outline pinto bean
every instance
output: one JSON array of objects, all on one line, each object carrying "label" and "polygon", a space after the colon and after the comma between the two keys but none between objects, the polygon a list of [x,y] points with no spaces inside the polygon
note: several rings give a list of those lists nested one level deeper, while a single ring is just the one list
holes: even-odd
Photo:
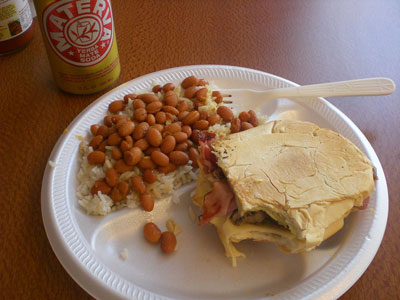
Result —
[{"label": "pinto bean", "polygon": [[116,124],[121,120],[128,120],[128,116],[124,115],[115,115],[113,116],[112,117],[112,121],[115,125]]},{"label": "pinto bean", "polygon": [[194,76],[190,76],[186,78],[182,81],[181,86],[183,87],[181,88],[187,89],[188,87],[195,86],[198,84],[198,79]]},{"label": "pinto bean", "polygon": [[133,141],[131,136],[126,136],[124,141],[123,139],[122,143],[121,141],[120,148],[122,152],[123,152],[127,151],[132,148],[133,144]]},{"label": "pinto bean", "polygon": [[192,131],[192,133],[191,138],[193,142],[198,143],[199,141],[199,136],[200,130],[196,129]]},{"label": "pinto bean", "polygon": [[141,195],[140,196],[140,202],[142,206],[145,211],[152,211],[154,207],[154,200],[152,196],[150,194],[146,193]]},{"label": "pinto bean", "polygon": [[189,148],[194,146],[194,144],[192,140],[188,139],[186,142]]},{"label": "pinto bean", "polygon": [[118,130],[118,134],[123,137],[127,136],[133,133],[133,132],[135,128],[135,123],[131,121],[126,121],[120,126]]},{"label": "pinto bean", "polygon": [[250,117],[249,119],[249,123],[250,123],[254,126],[252,127],[257,127],[258,125],[258,119],[256,114],[253,110],[249,110],[248,113]]},{"label": "pinto bean", "polygon": [[197,91],[197,87],[195,86],[191,86],[186,89],[184,93],[184,97],[188,98],[190,99],[195,97]]},{"label": "pinto bean", "polygon": [[196,148],[192,147],[189,150],[189,157],[192,162],[192,166],[196,168],[198,168],[199,167],[198,162],[200,156],[199,153]]},{"label": "pinto bean", "polygon": [[150,126],[154,126],[152,125],[156,124],[156,120],[154,115],[152,114],[148,114],[146,118],[146,121]]},{"label": "pinto bean", "polygon": [[108,136],[109,136],[114,133],[117,133],[117,129],[116,126],[111,126],[113,127],[109,128],[108,132]]},{"label": "pinto bean", "polygon": [[166,112],[166,120],[172,122],[175,120],[175,116],[172,114],[168,112]]},{"label": "pinto bean", "polygon": [[129,185],[125,182],[119,182],[113,189],[110,196],[114,202],[119,202],[125,199],[129,191]]},{"label": "pinto bean", "polygon": [[189,113],[188,111],[183,111],[179,113],[177,117],[179,121],[183,121]]},{"label": "pinto bean", "polygon": [[110,135],[107,140],[108,145],[113,146],[119,146],[122,141],[122,139],[119,135],[118,133],[114,133]]},{"label": "pinto bean", "polygon": [[241,123],[239,119],[238,118],[234,118],[231,123],[231,128],[230,126],[231,133],[235,133],[239,132],[241,127]]},{"label": "pinto bean", "polygon": [[103,152],[107,151],[106,150],[107,142],[106,140],[102,140],[104,141],[100,144],[96,150]]},{"label": "pinto bean", "polygon": [[108,115],[109,116],[105,116],[103,122],[107,127],[111,127],[113,125],[112,118],[112,117]]},{"label": "pinto bean", "polygon": [[151,184],[153,183],[157,180],[157,176],[154,170],[150,169],[145,169],[143,172],[143,179],[146,183]]},{"label": "pinto bean", "polygon": [[156,168],[156,166],[154,162],[152,160],[150,156],[144,156],[139,163],[138,166],[143,169],[152,169]]},{"label": "pinto bean", "polygon": [[187,150],[188,146],[187,142],[183,142],[178,144],[177,144],[174,150],[177,151],[181,151],[185,152]]},{"label": "pinto bean", "polygon": [[197,121],[198,121],[200,117],[200,113],[198,111],[194,110],[187,115],[183,121],[184,124],[187,125],[191,125]]},{"label": "pinto bean", "polygon": [[124,103],[127,104],[129,103],[129,100],[133,100],[135,99],[137,95],[135,94],[129,94],[125,95],[123,99],[124,99]]},{"label": "pinto bean", "polygon": [[96,135],[98,136],[93,137],[90,142],[89,145],[90,146],[95,150],[101,143],[102,141],[103,143],[103,137],[100,135]]},{"label": "pinto bean", "polygon": [[166,116],[165,112],[161,111],[160,111],[156,113],[155,118],[157,123],[160,124],[165,124],[166,120]]},{"label": "pinto bean", "polygon": [[142,151],[141,149],[137,147],[134,147],[129,150],[124,152],[124,159],[125,163],[129,166],[133,166],[135,165],[141,160],[142,156]]},{"label": "pinto bean", "polygon": [[146,156],[150,156],[152,152],[153,153],[155,151],[160,151],[160,148],[158,147],[148,147],[150,148],[146,149],[145,154]]},{"label": "pinto bean", "polygon": [[119,173],[123,173],[129,171],[131,171],[133,168],[133,166],[130,166],[125,163],[123,159],[119,159],[121,160],[117,160],[114,166],[115,170]]},{"label": "pinto bean", "polygon": [[149,144],[145,138],[144,138],[137,140],[134,145],[134,146],[139,148],[143,151],[145,151],[149,146]]},{"label": "pinto bean", "polygon": [[100,126],[101,125],[96,124],[92,124],[94,125],[91,125],[90,130],[93,136],[95,136],[99,134],[97,133]]},{"label": "pinto bean", "polygon": [[253,128],[253,125],[251,123],[247,122],[241,122],[241,129],[239,130],[243,131]]},{"label": "pinto bean", "polygon": [[169,91],[173,91],[175,89],[175,85],[172,83],[168,83],[163,86],[163,90],[165,93]]},{"label": "pinto bean", "polygon": [[229,107],[225,106],[219,106],[217,110],[217,112],[224,121],[230,121],[232,120],[234,116],[232,111]]},{"label": "pinto bean", "polygon": [[177,132],[176,131],[173,135],[173,136],[175,139],[177,143],[181,143],[186,141],[188,137],[186,133],[181,131]]},{"label": "pinto bean", "polygon": [[152,103],[150,102],[160,101],[160,100],[157,96],[157,95],[149,93],[145,94],[141,94],[136,97],[142,100],[147,104]]},{"label": "pinto bean", "polygon": [[207,97],[208,89],[206,88],[202,88],[198,90],[197,90],[196,94],[194,95],[196,95],[196,99],[201,102],[204,103],[206,101]]},{"label": "pinto bean", "polygon": [[208,118],[208,112],[206,111],[201,111],[200,114],[199,120],[207,120]]},{"label": "pinto bean", "polygon": [[160,92],[162,89],[161,85],[155,85],[152,89],[153,92],[156,93]]},{"label": "pinto bean", "polygon": [[133,138],[136,140],[142,139],[145,135],[147,131],[149,128],[149,124],[146,122],[141,122],[136,126],[134,131],[133,134]]},{"label": "pinto bean", "polygon": [[161,234],[161,247],[162,251],[166,254],[170,254],[171,253],[175,250],[177,243],[176,237],[174,233],[172,232],[166,231]]},{"label": "pinto bean", "polygon": [[172,164],[174,163],[169,163],[168,165],[163,167],[161,166],[157,167],[157,171],[164,174],[167,174],[176,170],[176,165]]},{"label": "pinto bean", "polygon": [[90,153],[89,154],[87,157],[88,163],[93,165],[94,164],[104,164],[105,160],[105,154],[103,152],[99,151],[94,151]]},{"label": "pinto bean", "polygon": [[111,191],[111,187],[107,185],[104,181],[105,180],[96,180],[94,184],[91,189],[91,194],[94,195],[98,193],[99,191],[103,194],[108,195]]},{"label": "pinto bean", "polygon": [[173,107],[177,106],[178,102],[178,97],[174,91],[170,90],[171,91],[167,91],[164,96],[164,102],[167,106],[171,106]]},{"label": "pinto bean", "polygon": [[192,128],[188,125],[184,125],[183,127],[182,125],[182,132],[183,132],[187,135],[188,139],[191,135],[192,133]]},{"label": "pinto bean", "polygon": [[167,113],[165,114],[169,113],[173,115],[177,115],[179,114],[179,110],[172,106],[166,105],[167,106],[163,106],[162,109],[165,112]]},{"label": "pinto bean", "polygon": [[221,96],[217,96],[215,100],[214,99],[215,103],[219,104],[223,101],[223,97]]},{"label": "pinto bean", "polygon": [[164,167],[167,166],[169,162],[169,157],[160,151],[155,151],[151,153],[151,158],[156,165]]},{"label": "pinto bean", "polygon": [[144,236],[147,241],[151,243],[156,244],[158,243],[161,237],[161,232],[157,225],[151,222],[150,223],[146,223],[146,224],[144,227]]},{"label": "pinto bean", "polygon": [[220,121],[221,117],[217,114],[216,113],[211,115],[210,115],[207,120],[208,120],[210,126],[217,124]]},{"label": "pinto bean", "polygon": [[196,99],[194,100],[193,101],[193,105],[195,110],[199,111],[199,107],[202,106],[202,103]]},{"label": "pinto bean", "polygon": [[117,185],[118,190],[120,191],[123,199],[125,199],[125,198],[129,192],[129,184],[125,182],[119,182]]},{"label": "pinto bean", "polygon": [[248,122],[250,118],[250,116],[246,111],[245,113],[244,111],[240,113],[238,117],[239,118],[241,122]]},{"label": "pinto bean", "polygon": [[177,122],[175,122],[170,124],[165,127],[163,132],[165,135],[168,134],[175,134],[173,133],[178,132],[182,130],[182,129],[181,125]]},{"label": "pinto bean", "polygon": [[169,154],[169,158],[172,163],[178,165],[185,165],[189,161],[189,157],[188,156],[185,152],[181,151],[174,151]]},{"label": "pinto bean", "polygon": [[200,120],[196,121],[193,125],[193,129],[197,129],[202,130],[207,129],[209,125],[209,122],[206,120]]},{"label": "pinto bean", "polygon": [[122,100],[117,100],[110,103],[108,108],[109,112],[116,114],[117,113],[121,111],[125,108],[125,102]]},{"label": "pinto bean", "polygon": [[140,194],[142,194],[146,193],[146,186],[141,176],[133,176],[131,180],[132,186],[135,191]]},{"label": "pinto bean", "polygon": [[179,101],[179,103],[178,103],[176,108],[177,108],[179,112],[187,111],[189,109],[189,105],[187,101],[181,100],[183,101]]},{"label": "pinto bean", "polygon": [[159,111],[160,111],[163,106],[161,102],[159,101],[155,101],[150,103],[149,103],[146,108],[147,113],[153,114],[158,112]]},{"label": "pinto bean", "polygon": [[[123,118],[124,119],[120,119],[115,123],[115,127],[114,128],[119,129],[123,124],[127,122],[127,119]],[[113,129],[113,128],[110,128],[110,130]]]},{"label": "pinto bean", "polygon": [[168,154],[174,150],[176,143],[176,142],[175,138],[171,135],[169,135],[164,138],[160,147],[160,149],[163,153]]},{"label": "pinto bean", "polygon": [[110,168],[106,171],[106,175],[105,180],[107,184],[111,187],[114,187],[118,182],[118,173],[114,168]]},{"label": "pinto bean", "polygon": [[117,186],[113,187],[112,192],[111,190],[110,198],[115,202],[119,202],[123,200],[122,197],[121,193],[117,187],[115,187]]},{"label": "pinto bean", "polygon": [[121,159],[122,155],[122,153],[120,149],[116,147],[111,150],[111,155],[113,159],[117,160]]},{"label": "pinto bean", "polygon": [[109,130],[107,126],[103,125],[99,127],[97,131],[96,135],[100,135],[104,137],[102,138],[106,138],[109,134]]},{"label": "pinto bean", "polygon": [[161,134],[158,130],[154,128],[150,128],[147,132],[146,136],[146,140],[147,140],[149,144],[155,147],[157,147],[161,145],[162,141],[162,136]]},{"label": "pinto bean", "polygon": [[160,124],[156,124],[151,127],[156,129],[161,133],[162,133],[164,129],[164,126]]},{"label": "pinto bean", "polygon": [[139,108],[145,108],[146,106],[146,105],[143,100],[139,99],[135,99],[133,103],[133,106],[135,110]]},{"label": "pinto bean", "polygon": [[145,108],[138,108],[134,110],[134,115],[133,113],[134,119],[138,122],[140,122],[145,121],[147,116],[147,112]]}]

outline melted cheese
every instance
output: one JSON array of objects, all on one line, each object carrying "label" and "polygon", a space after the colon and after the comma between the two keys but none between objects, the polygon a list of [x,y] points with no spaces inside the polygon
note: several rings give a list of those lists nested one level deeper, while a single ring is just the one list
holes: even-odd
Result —
[{"label": "melted cheese", "polygon": [[221,241],[225,249],[225,254],[227,257],[232,259],[232,264],[235,268],[237,264],[236,259],[238,257],[245,257],[245,255],[236,249],[232,242],[238,242],[249,239],[256,241],[267,241],[274,242],[285,252],[296,253],[304,250],[305,245],[305,241],[299,240],[290,232],[282,227],[276,225],[272,223],[268,224],[248,224],[234,225],[231,221],[229,216],[227,217],[214,217],[211,222],[217,229]]},{"label": "melted cheese", "polygon": [[212,178],[209,177],[212,175],[207,174],[204,172],[201,164],[199,164],[200,166],[200,171],[198,175],[197,182],[197,184],[195,194],[192,199],[194,203],[198,205],[200,207],[202,207],[204,199],[204,198],[212,189]]},{"label": "melted cheese", "polygon": [[[227,217],[216,217],[211,220],[211,222],[217,229],[218,235],[225,249],[225,254],[227,257],[232,259],[232,266],[237,267],[237,257],[246,257],[245,254],[237,250],[233,244],[243,240],[264,241],[274,242],[281,250],[287,253],[299,253],[305,251],[309,251],[314,249],[315,245],[307,247],[306,240],[300,240],[288,230],[287,230],[282,227],[272,223],[266,224],[245,224],[237,225],[233,224],[229,216]],[[342,218],[328,225],[324,232],[324,241],[343,227],[344,221]]]}]

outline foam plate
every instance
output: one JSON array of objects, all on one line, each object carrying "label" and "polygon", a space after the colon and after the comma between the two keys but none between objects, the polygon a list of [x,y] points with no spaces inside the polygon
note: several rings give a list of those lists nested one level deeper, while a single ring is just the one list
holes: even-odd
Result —
[{"label": "foam plate", "polygon": [[[270,74],[254,70],[229,66],[204,65],[182,67],[156,72],[130,81],[105,94],[79,114],[56,144],[49,159],[56,163],[55,167],[47,166],[42,183],[42,215],[48,238],[58,258],[64,267],[80,286],[97,299],[331,299],[339,297],[360,277],[372,260],[380,244],[386,225],[388,210],[388,193],[385,177],[380,163],[373,149],[365,137],[352,121],[322,97],[304,100],[290,99],[277,99],[265,105],[261,110],[273,119],[296,119],[314,122],[320,126],[337,131],[357,145],[370,159],[377,170],[378,179],[368,209],[351,214],[346,220],[344,228],[314,251],[305,254],[289,255],[280,252],[275,245],[267,243],[241,242],[237,247],[248,256],[244,259],[238,259],[238,268],[232,268],[230,260],[224,257],[224,250],[218,239],[216,231],[210,226],[199,227],[190,220],[188,209],[191,203],[189,194],[194,185],[183,187],[179,192],[181,201],[177,205],[165,199],[157,202],[155,209],[151,214],[145,213],[140,209],[124,209],[103,217],[88,216],[78,205],[76,195],[79,141],[75,136],[88,136],[89,125],[102,121],[109,103],[128,93],[151,88],[154,81],[161,83],[181,81],[191,74],[212,81],[221,88],[240,88],[263,89],[298,86],[292,82]],[[171,217],[184,229],[178,237],[178,250],[172,255],[163,255],[158,247],[144,241],[142,229],[149,216],[165,230],[165,221]],[[120,252],[125,248],[129,251],[125,261],[120,258]]]}]

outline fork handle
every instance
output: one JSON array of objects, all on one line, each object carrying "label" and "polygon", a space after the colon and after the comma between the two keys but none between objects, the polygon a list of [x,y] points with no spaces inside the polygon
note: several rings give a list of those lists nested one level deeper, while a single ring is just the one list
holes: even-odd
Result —
[{"label": "fork handle", "polygon": [[395,84],[390,78],[369,78],[363,79],[328,83],[311,85],[289,88],[284,88],[269,90],[269,95],[276,97],[274,98],[285,97],[328,97],[351,96],[385,95],[391,94],[395,89]]}]

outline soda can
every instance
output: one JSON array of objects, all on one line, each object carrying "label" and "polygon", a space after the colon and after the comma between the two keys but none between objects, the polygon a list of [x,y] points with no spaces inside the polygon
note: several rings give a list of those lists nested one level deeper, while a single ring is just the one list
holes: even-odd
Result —
[{"label": "soda can", "polygon": [[120,72],[120,66],[111,5],[110,0],[34,0],[36,10],[54,79],[58,87],[67,92],[75,94],[90,94],[105,89],[118,79]]}]

